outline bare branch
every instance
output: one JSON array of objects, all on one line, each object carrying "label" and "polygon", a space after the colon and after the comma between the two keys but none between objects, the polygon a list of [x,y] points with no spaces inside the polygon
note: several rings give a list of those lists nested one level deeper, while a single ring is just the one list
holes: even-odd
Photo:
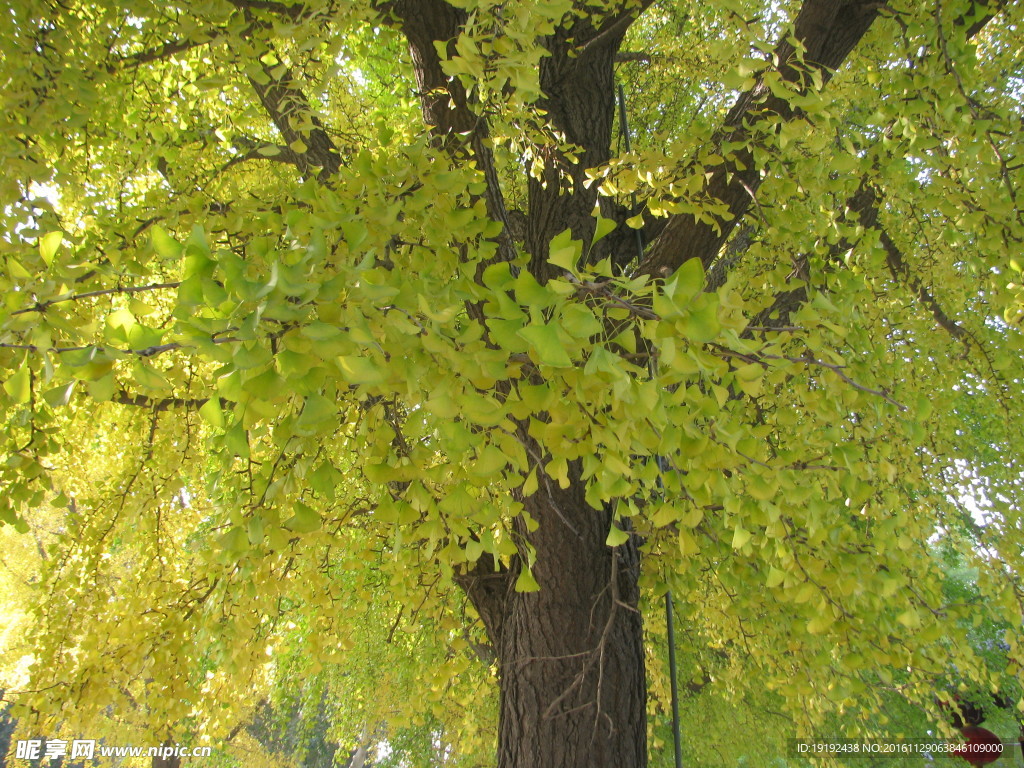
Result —
[{"label": "bare branch", "polygon": [[11,315],[16,315],[34,312],[44,312],[50,307],[60,303],[76,301],[108,295],[133,294],[142,292],[178,288],[181,282],[169,282],[167,283],[156,283],[144,286],[130,286],[99,290],[75,294],[68,294],[45,301],[37,303],[33,306],[14,311]]},{"label": "bare branch", "polygon": [[236,137],[232,146],[242,154],[231,158],[222,168],[221,173],[238,164],[252,160],[261,160],[291,165],[303,169],[303,158],[288,146],[267,142],[263,142],[247,137]]},{"label": "bare branch", "polygon": [[589,53],[604,45],[618,45],[628,29],[644,11],[652,5],[655,0],[640,0],[640,2],[626,2],[621,10],[604,23],[594,36],[587,40],[577,58],[577,62],[585,60]]},{"label": "bare branch", "polygon": [[654,58],[651,54],[643,52],[623,51],[616,53],[614,59],[616,63],[637,62],[647,64],[651,63]]},{"label": "bare branch", "polygon": [[[175,342],[138,349],[119,349],[97,344],[63,347],[50,347],[46,348],[30,344],[0,343],[0,348],[22,350],[33,352],[51,352],[57,354],[62,354],[93,349],[98,351],[105,349],[120,355],[143,357],[153,357],[168,352],[187,348],[187,345]],[[210,343],[217,344],[238,342],[242,339],[231,337],[218,337],[210,339]]]},{"label": "bare branch", "polygon": [[137,53],[115,58],[108,68],[113,70],[118,66],[123,66],[131,68],[169,58],[192,49],[213,43],[224,37],[225,33],[219,30],[211,33],[206,37],[200,37],[192,39],[174,40]]},{"label": "bare branch", "polygon": [[299,3],[291,5],[273,0],[229,0],[229,2],[237,8],[249,11],[265,11],[280,15],[292,19],[296,19],[301,17],[309,12],[309,8],[305,4]]}]

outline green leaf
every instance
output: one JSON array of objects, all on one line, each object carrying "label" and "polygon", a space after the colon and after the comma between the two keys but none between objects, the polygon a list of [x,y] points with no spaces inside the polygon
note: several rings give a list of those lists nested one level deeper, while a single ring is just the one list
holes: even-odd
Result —
[{"label": "green leaf", "polygon": [[296,422],[296,427],[304,434],[310,434],[309,430],[315,430],[319,427],[333,428],[337,420],[337,403],[319,394],[315,394],[307,397],[301,413]]},{"label": "green leaf", "polygon": [[673,303],[681,309],[702,290],[704,283],[704,271],[700,258],[690,258],[665,282],[664,292]]},{"label": "green leaf", "polygon": [[150,236],[152,245],[157,254],[168,259],[177,259],[181,254],[183,250],[183,246],[173,239],[169,235],[164,229],[156,225],[152,227]]},{"label": "green leaf", "polygon": [[688,529],[683,528],[679,530],[678,537],[680,552],[684,557],[689,557],[695,555],[699,552],[699,546],[692,534]]},{"label": "green leaf", "polygon": [[741,526],[737,526],[734,531],[734,535],[732,545],[734,549],[740,549],[749,542],[752,536],[751,533]]},{"label": "green leaf", "polygon": [[283,523],[284,527],[296,533],[310,533],[319,530],[322,524],[321,517],[317,512],[307,505],[301,502],[295,502],[295,510],[294,515]]},{"label": "green leaf", "polygon": [[684,315],[679,321],[680,332],[682,336],[695,342],[702,343],[709,342],[717,338],[722,329],[718,318],[716,304],[711,301],[706,301],[696,310]]},{"label": "green leaf", "polygon": [[64,385],[59,386],[49,390],[43,394],[44,400],[53,407],[61,407],[66,405],[70,400],[76,381],[71,381]]},{"label": "green leaf", "polygon": [[43,261],[47,266],[51,265],[55,254],[63,240],[64,234],[60,231],[55,231],[46,234],[39,239],[39,252]]},{"label": "green leaf", "polygon": [[578,241],[572,241],[571,230],[566,229],[553,238],[549,247],[549,262],[571,273],[575,272],[582,253],[582,243]]},{"label": "green leaf", "polygon": [[225,421],[223,412],[218,397],[211,397],[199,410],[200,415],[212,426],[217,429],[223,428]]},{"label": "green leaf", "polygon": [[505,290],[515,279],[511,270],[511,265],[507,262],[497,262],[486,267],[483,272],[482,277],[482,281],[484,285],[493,290]]},{"label": "green leaf", "polygon": [[531,346],[540,362],[551,367],[572,367],[572,361],[566,352],[558,335],[557,326],[549,323],[540,325],[530,325],[518,331],[518,335],[525,339]]},{"label": "green leaf", "polygon": [[87,383],[87,390],[90,397],[99,402],[106,402],[112,399],[118,388],[117,381],[113,371],[109,371],[105,374]]},{"label": "green leaf", "polygon": [[304,336],[310,339],[320,341],[334,338],[341,335],[341,331],[337,326],[318,321],[315,321],[302,327],[300,332]]},{"label": "green leaf", "polygon": [[807,625],[808,632],[812,634],[819,634],[827,630],[835,621],[830,611],[824,611],[809,621]]},{"label": "green leaf", "polygon": [[317,466],[307,477],[310,488],[322,497],[333,497],[337,485],[341,479],[341,475],[330,462],[324,461]]},{"label": "green leaf", "polygon": [[582,339],[589,338],[598,334],[604,330],[604,326],[585,305],[578,304],[569,304],[562,311],[561,325],[573,337]]},{"label": "green leaf", "polygon": [[5,381],[3,386],[5,390],[15,403],[23,404],[29,402],[31,398],[31,379],[30,370],[25,363],[18,370]]},{"label": "green leaf", "polygon": [[533,575],[529,568],[524,567],[517,579],[515,586],[515,592],[525,593],[536,592],[540,590],[540,586]]},{"label": "green leaf", "polygon": [[338,356],[337,362],[342,375],[346,382],[353,385],[376,385],[385,382],[385,373],[375,360],[360,356]]},{"label": "green leaf", "polygon": [[617,525],[613,524],[610,529],[609,533],[606,540],[606,545],[610,547],[616,547],[626,543],[629,539],[630,535],[627,531],[621,529]]},{"label": "green leaf", "polygon": [[240,553],[249,549],[249,538],[246,530],[239,526],[233,526],[219,538],[218,543],[219,547],[227,552],[234,553]]},{"label": "green leaf", "polygon": [[244,459],[249,457],[250,451],[247,432],[241,423],[237,423],[224,434],[225,446],[232,455],[240,457]]},{"label": "green leaf", "polygon": [[916,629],[920,627],[922,623],[918,610],[911,608],[900,614],[897,618],[898,622],[909,629]]},{"label": "green leaf", "polygon": [[592,242],[592,244],[596,243],[610,233],[615,230],[618,225],[614,220],[606,219],[598,215],[595,232]]}]

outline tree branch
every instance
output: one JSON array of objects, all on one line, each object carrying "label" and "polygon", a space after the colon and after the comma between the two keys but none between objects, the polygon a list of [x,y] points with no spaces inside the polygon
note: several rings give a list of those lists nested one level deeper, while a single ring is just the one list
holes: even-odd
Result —
[{"label": "tree branch", "polygon": [[850,211],[858,214],[861,222],[867,228],[872,228],[878,232],[883,249],[886,255],[886,264],[892,277],[898,281],[907,284],[923,306],[931,313],[936,322],[956,340],[966,344],[970,344],[971,338],[969,332],[949,316],[943,309],[922,280],[911,272],[902,252],[879,221],[878,192],[874,186],[864,183],[860,192],[850,200]]},{"label": "tree branch", "polygon": [[[584,44],[576,59],[577,63],[581,63],[585,61],[589,53],[604,45],[613,45],[617,48],[628,29],[644,11],[652,5],[655,0],[639,0],[639,2],[631,2],[627,1],[619,11],[608,19]],[[615,59],[620,60],[617,54]]]},{"label": "tree branch", "polygon": [[117,66],[125,66],[131,68],[165,59],[192,49],[213,43],[221,38],[226,34],[221,30],[210,33],[208,37],[202,37],[195,39],[172,40],[161,45],[133,54],[116,58],[112,64],[108,65],[108,69],[113,69]]},{"label": "tree branch", "polygon": [[[289,68],[275,77],[273,68],[261,61],[262,77],[258,79],[249,75],[249,80],[260,101],[294,156],[294,163],[304,176],[315,175],[322,181],[334,175],[341,166],[341,156],[326,130],[322,121],[312,108]],[[306,146],[304,151],[299,151],[296,147]],[[303,125],[301,130],[296,125]]]},{"label": "tree branch", "polygon": [[[752,196],[762,181],[764,167],[755,162],[751,146],[757,141],[757,125],[767,117],[789,121],[801,115],[786,98],[774,95],[763,75],[754,86],[738,98],[715,136],[714,143],[719,146],[726,142],[737,146],[712,173],[705,190],[708,197],[726,204],[728,212],[704,222],[688,214],[679,214],[669,220],[650,248],[638,272],[654,276],[667,276],[691,258],[700,258],[706,269],[717,255],[721,246],[752,203]],[[778,63],[778,75],[798,95],[811,91],[814,73],[825,85],[878,17],[882,4],[871,0],[805,0],[796,20],[792,37],[804,48],[803,65],[797,62],[796,50],[789,35],[776,46],[773,57]]]},{"label": "tree branch", "polygon": [[501,638],[507,598],[513,583],[509,569],[501,564],[496,564],[492,555],[484,553],[470,569],[463,573],[456,573],[454,579],[456,583],[466,594],[480,616],[492,645],[496,648],[501,647]]},{"label": "tree branch", "polygon": [[132,286],[98,290],[76,294],[70,294],[39,302],[32,306],[14,311],[10,315],[17,315],[35,312],[42,313],[55,304],[92,298],[108,295],[133,294],[142,292],[176,288],[180,286],[180,282],[171,282],[167,283],[156,283],[144,286]]},{"label": "tree branch", "polygon": [[[162,398],[152,398],[142,395],[129,393],[124,390],[120,390],[112,396],[111,401],[119,404],[145,408],[160,412],[175,408],[197,409],[209,402],[210,398],[178,398],[174,397]],[[220,397],[222,407],[228,405],[228,401]]]},{"label": "tree branch", "polygon": [[[650,228],[656,235],[638,272],[654,276],[666,276],[691,258],[700,258],[706,270],[752,203],[765,169],[754,162],[751,146],[757,140],[756,127],[763,117],[791,121],[800,117],[801,111],[791,106],[789,100],[771,93],[763,77],[736,101],[714,139],[716,146],[725,143],[741,145],[713,171],[705,190],[710,197],[727,205],[728,213],[703,222],[682,213]],[[886,5],[875,0],[806,0],[796,18],[793,36],[805,50],[803,66],[798,64],[794,46],[788,37],[777,45],[773,54],[782,80],[800,96],[809,92],[816,74],[824,87],[863,37]],[[982,0],[974,0],[963,14],[953,21],[955,27],[962,28],[967,39],[972,39],[1008,2],[1003,0],[987,3]]]},{"label": "tree branch", "polygon": [[242,153],[228,160],[221,170],[222,173],[235,165],[252,160],[262,160],[291,165],[301,170],[304,166],[299,154],[287,146],[266,142],[262,142],[246,137],[236,137],[233,143],[235,149]]},{"label": "tree branch", "polygon": [[491,149],[488,144],[489,129],[486,120],[471,109],[469,97],[461,81],[444,73],[437,43],[451,50],[467,18],[466,12],[455,8],[443,0],[395,0],[378,6],[383,11],[393,13],[408,43],[417,83],[423,117],[439,145],[456,159],[464,155],[468,146],[475,166],[485,175],[486,187],[483,195],[489,218],[503,225],[502,233],[496,238],[499,262],[515,259],[516,249],[511,236],[504,196]]},{"label": "tree branch", "polygon": [[229,2],[237,8],[248,11],[256,10],[269,12],[283,16],[292,19],[297,19],[304,15],[309,9],[305,4],[301,3],[291,5],[273,0],[229,0]]},{"label": "tree branch", "polygon": [[[847,212],[856,214],[864,227],[877,229],[886,255],[887,265],[894,278],[908,282],[920,301],[933,315],[937,323],[959,341],[975,340],[971,334],[947,315],[921,280],[910,273],[902,254],[892,239],[879,223],[879,211],[877,207],[877,190],[864,178],[857,191],[847,200]],[[791,290],[779,292],[770,307],[758,314],[748,326],[744,335],[754,331],[778,330],[788,325],[790,315],[808,300],[807,285],[803,284]],[[964,28],[966,39],[970,40],[1006,6],[1006,0],[1000,0],[990,3],[974,0],[964,14],[952,21],[955,27]],[[837,259],[839,254],[854,246],[844,239],[830,247],[830,258]],[[800,258],[794,274],[801,272],[806,284],[808,267],[806,258]]]}]

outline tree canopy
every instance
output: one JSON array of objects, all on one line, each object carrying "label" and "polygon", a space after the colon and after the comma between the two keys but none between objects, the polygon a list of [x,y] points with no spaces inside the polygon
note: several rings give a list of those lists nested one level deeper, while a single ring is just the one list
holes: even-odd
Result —
[{"label": "tree canopy", "polygon": [[[73,731],[112,711],[161,739],[223,740],[269,688],[328,670],[353,739],[385,722],[422,729],[424,749],[461,764],[516,766],[644,765],[665,689],[659,658],[658,597],[674,594],[689,690],[763,702],[806,734],[839,712],[879,713],[896,698],[937,710],[959,684],[994,691],[1003,675],[977,650],[964,626],[999,626],[1012,665],[1018,663],[1024,602],[1021,443],[1024,41],[1019,3],[972,0],[683,3],[672,0],[202,0],[187,4],[12,0],[0,35],[2,252],[0,521],[36,535],[41,573],[32,588],[31,678],[13,697],[25,713]],[[968,594],[949,593],[938,548],[954,552],[976,577]]]}]

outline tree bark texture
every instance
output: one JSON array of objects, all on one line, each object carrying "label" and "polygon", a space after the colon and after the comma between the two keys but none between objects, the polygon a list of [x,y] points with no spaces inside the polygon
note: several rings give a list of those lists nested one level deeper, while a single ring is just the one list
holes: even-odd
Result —
[{"label": "tree bark texture", "polygon": [[508,594],[498,651],[501,674],[501,694],[498,765],[504,768],[631,768],[646,765],[645,677],[641,619],[638,609],[639,558],[635,540],[613,549],[605,545],[611,520],[610,512],[590,508],[583,500],[583,485],[577,482],[564,491],[551,483],[526,501],[527,510],[541,525],[528,537],[537,554],[532,571],[541,588],[538,592]]}]

